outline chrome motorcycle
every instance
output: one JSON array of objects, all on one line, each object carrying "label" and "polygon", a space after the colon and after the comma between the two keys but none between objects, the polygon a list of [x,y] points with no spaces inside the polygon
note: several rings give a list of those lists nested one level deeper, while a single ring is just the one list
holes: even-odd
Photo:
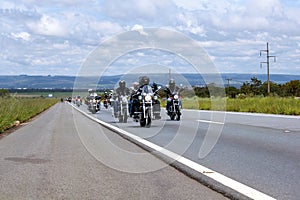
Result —
[{"label": "chrome motorcycle", "polygon": [[90,97],[88,100],[88,110],[93,114],[94,114],[99,111],[100,111],[100,102],[101,98],[98,96],[94,96],[96,97]]},{"label": "chrome motorcycle", "polygon": [[158,101],[158,96],[157,94],[158,90],[162,87],[159,87],[157,91],[153,91],[151,86],[149,85],[144,85],[141,89],[141,91],[138,96],[139,106],[138,105],[138,110],[139,111],[135,112],[135,116],[137,113],[139,117],[136,119],[140,122],[140,126],[143,127],[147,127],[147,128],[151,127],[152,120],[156,118],[155,116],[160,116],[160,113],[157,113],[158,111],[155,112],[153,108],[154,108],[155,101]]},{"label": "chrome motorcycle", "polygon": [[117,116],[119,120],[120,123],[127,123],[128,115],[129,106],[128,97],[127,95],[121,95],[118,99],[118,116]]}]

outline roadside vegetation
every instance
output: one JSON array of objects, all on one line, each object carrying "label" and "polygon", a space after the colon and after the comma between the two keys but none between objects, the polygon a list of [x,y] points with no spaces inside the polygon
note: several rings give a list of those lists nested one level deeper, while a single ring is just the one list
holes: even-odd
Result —
[{"label": "roadside vegetation", "polygon": [[[182,100],[184,109],[214,110],[240,112],[262,113],[271,114],[295,115],[300,115],[300,100],[295,98],[289,97],[247,97],[242,99],[236,98],[235,99],[231,98],[213,98],[215,99],[208,98],[194,97],[192,98],[183,98]],[[214,109],[211,108],[212,102],[214,105]],[[225,107],[224,105],[225,102]]]},{"label": "roadside vegetation", "polygon": [[7,129],[20,124],[21,123],[26,121],[47,109],[59,101],[55,98],[29,98],[31,97],[24,98],[16,97],[12,97],[7,93],[3,90],[1,90],[0,93],[0,133],[1,133]]},{"label": "roadside vegetation", "polygon": [[[191,89],[187,89],[182,92],[182,96],[183,108],[188,109],[211,110],[216,110],[240,112],[264,113],[271,114],[300,115],[300,80],[293,80],[284,84],[271,83],[271,93],[267,94],[267,82],[263,83],[257,78],[253,77],[250,82],[245,82],[239,89],[228,85],[226,88],[220,88],[211,84],[205,87],[199,87],[195,86]],[[213,91],[217,95],[212,97],[209,91]],[[164,99],[161,104],[165,106],[166,102]]]}]

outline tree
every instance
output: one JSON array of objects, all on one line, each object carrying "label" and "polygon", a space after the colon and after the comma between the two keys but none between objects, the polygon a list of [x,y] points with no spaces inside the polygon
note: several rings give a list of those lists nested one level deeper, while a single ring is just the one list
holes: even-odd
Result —
[{"label": "tree", "polygon": [[210,95],[209,96],[209,91],[207,86],[203,87],[195,86],[193,87],[195,95],[199,97],[203,97],[203,98],[205,97],[209,97]]},{"label": "tree", "polygon": [[[273,94],[281,96],[285,96],[283,94],[282,85],[274,83],[275,82],[270,82],[270,93]],[[270,95],[268,93],[268,83],[266,82],[264,82],[261,87],[261,91],[264,96]]]},{"label": "tree", "polygon": [[251,80],[251,82],[247,82],[243,83],[243,85],[241,87],[241,93],[242,93],[253,96],[255,95],[259,95],[262,94],[261,88],[262,84],[262,81],[256,78],[257,77],[252,77]]},{"label": "tree", "polygon": [[261,91],[262,81],[256,78],[256,77],[252,77],[254,78],[251,78],[250,89],[251,87],[251,92],[255,95],[260,95],[261,93]]},{"label": "tree", "polygon": [[298,80],[293,80],[289,82],[287,82],[287,83],[283,85],[283,89],[285,93],[285,96],[298,96],[299,98],[300,94],[300,81]]},{"label": "tree", "polygon": [[0,97],[5,97],[9,95],[9,91],[5,89],[0,89]]},{"label": "tree", "polygon": [[239,93],[239,89],[235,88],[237,87],[230,86],[225,88],[226,96],[230,97],[231,98],[235,98],[238,93]]}]

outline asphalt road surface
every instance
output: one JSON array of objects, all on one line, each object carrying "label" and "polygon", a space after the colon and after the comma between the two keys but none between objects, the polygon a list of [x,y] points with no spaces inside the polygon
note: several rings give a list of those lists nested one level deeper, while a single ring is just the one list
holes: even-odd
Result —
[{"label": "asphalt road surface", "polygon": [[[127,131],[189,159],[224,175],[272,197],[276,199],[285,199],[296,200],[300,199],[300,121],[300,116],[291,116],[239,113],[227,113],[224,115],[219,112],[184,110],[181,121],[170,121],[162,110],[162,120],[153,121],[151,128],[143,128],[139,127],[139,123],[135,122],[131,119],[126,123],[118,123],[117,119],[113,118],[110,109],[103,109],[98,113],[93,115],[88,112],[85,106],[81,106],[80,109],[101,120]],[[208,155],[202,155],[200,149],[205,137],[214,139],[219,134],[213,135],[217,131],[222,130],[217,141],[211,143],[213,147]],[[83,142],[92,149],[88,142]],[[78,133],[83,136],[82,131]]]},{"label": "asphalt road surface", "polygon": [[[212,190],[187,176],[141,148],[100,125],[74,110],[69,104],[59,103],[16,131],[0,139],[0,199],[226,199],[223,195]],[[106,144],[102,141],[108,138],[117,146],[133,154],[143,155],[144,160],[133,157],[121,157],[117,160],[113,160],[117,153],[104,148]],[[230,163],[226,162],[219,168],[226,169],[230,168]],[[149,165],[161,167],[155,170],[149,170]],[[142,130],[134,125],[133,129]],[[285,163],[289,165],[294,163]]]}]

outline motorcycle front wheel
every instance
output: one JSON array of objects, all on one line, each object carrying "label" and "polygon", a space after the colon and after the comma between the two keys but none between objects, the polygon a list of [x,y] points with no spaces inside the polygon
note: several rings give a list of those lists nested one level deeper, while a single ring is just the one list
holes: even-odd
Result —
[{"label": "motorcycle front wheel", "polygon": [[176,120],[179,121],[180,121],[181,113],[179,109],[176,109],[176,117],[177,115]]},{"label": "motorcycle front wheel", "polygon": [[146,123],[146,119],[143,117],[141,117],[140,120],[140,125],[141,127],[145,127]]},{"label": "motorcycle front wheel", "polygon": [[151,117],[151,111],[149,108],[146,112],[146,118],[145,116],[146,122],[146,126],[147,128],[151,127],[152,120]]},{"label": "motorcycle front wheel", "polygon": [[124,114],[123,117],[123,122],[126,123],[127,123],[128,116],[127,109],[124,109],[123,114]]}]

